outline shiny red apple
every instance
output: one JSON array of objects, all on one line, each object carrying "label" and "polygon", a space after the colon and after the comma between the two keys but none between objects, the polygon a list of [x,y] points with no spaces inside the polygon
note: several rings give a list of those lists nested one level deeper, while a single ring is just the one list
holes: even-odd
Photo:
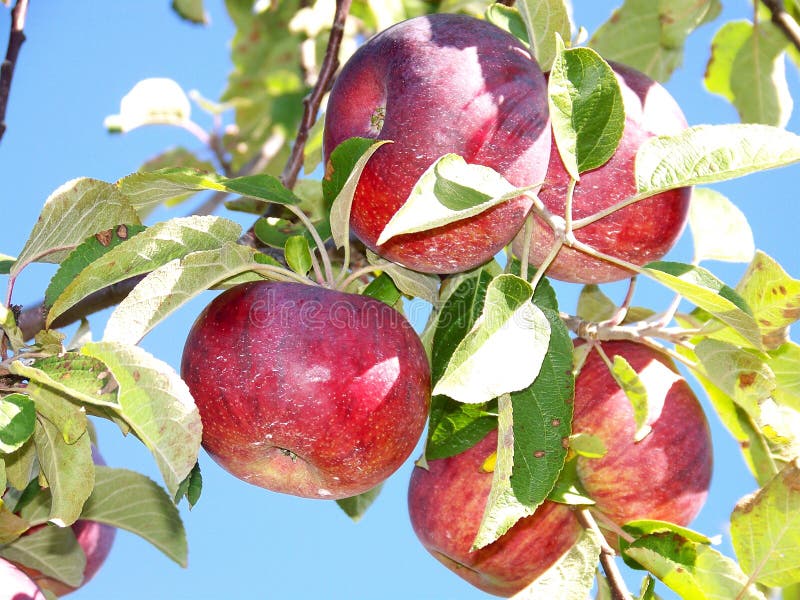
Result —
[{"label": "shiny red apple", "polygon": [[260,281],[238,285],[215,298],[198,317],[186,340],[181,370],[200,411],[203,427],[203,445],[214,460],[238,478],[267,489],[312,498],[336,499],[360,494],[386,479],[406,460],[421,436],[427,417],[430,392],[430,371],[425,351],[415,331],[399,312],[378,300],[312,285]]},{"label": "shiny red apple", "polygon": [[637,430],[631,402],[613,378],[597,350],[591,350],[576,380],[573,425],[573,433],[584,432],[600,438],[608,450],[603,458],[578,458],[577,470],[581,483],[596,503],[596,508],[619,526],[636,519],[666,520],[681,525],[689,524],[702,507],[708,494],[713,464],[712,442],[709,427],[702,407],[687,382],[677,371],[667,356],[645,345],[627,341],[602,342],[602,348],[612,362],[617,355],[624,358],[638,374],[641,383],[647,391],[649,414],[646,422],[652,429],[641,441],[635,441]]},{"label": "shiny red apple", "polygon": [[550,129],[545,79],[530,53],[511,35],[488,22],[463,15],[435,14],[404,20],[365,42],[341,70],[328,100],[324,136],[325,162],[340,143],[354,136],[394,141],[380,148],[370,160],[359,181],[352,207],[352,232],[371,249],[386,258],[422,272],[449,273],[464,271],[486,262],[511,241],[519,229],[532,203],[521,196],[473,217],[424,232],[401,235],[378,246],[377,241],[387,222],[406,200],[417,180],[438,157],[451,152],[462,156],[468,163],[490,166],[516,186],[538,185],[544,178],[550,151]]},{"label": "shiny red apple", "polygon": [[452,457],[430,461],[427,469],[414,467],[408,493],[409,514],[414,531],[425,548],[441,563],[481,590],[500,596],[510,596],[521,590],[547,570],[565,552],[575,543],[580,531],[580,524],[567,506],[545,501],[531,517],[520,520],[503,536],[492,544],[475,551],[471,550],[487,503],[493,475],[484,469],[484,462],[497,449],[497,433],[495,429],[471,449]]},{"label": "shiny red apple", "polygon": [[[623,135],[618,148],[609,161],[600,167],[582,174],[575,187],[572,204],[572,220],[589,217],[636,194],[635,155],[645,141],[657,135],[675,135],[687,127],[685,118],[678,104],[665,88],[642,73],[621,64],[611,63],[621,87],[626,117]],[[680,188],[658,194],[610,214],[574,232],[577,239],[603,253],[639,266],[662,258],[675,244],[685,226],[691,194],[690,188]],[[578,250],[563,246],[547,270],[547,276],[558,280],[581,283],[602,283],[629,278],[633,273],[609,262],[592,257]],[[555,214],[564,217],[569,177],[554,144],[547,173],[539,195],[545,207]],[[529,263],[539,267],[551,251],[554,239],[552,230],[542,219],[537,219],[530,240]],[[518,257],[524,252],[521,233],[514,241],[513,248]]]}]

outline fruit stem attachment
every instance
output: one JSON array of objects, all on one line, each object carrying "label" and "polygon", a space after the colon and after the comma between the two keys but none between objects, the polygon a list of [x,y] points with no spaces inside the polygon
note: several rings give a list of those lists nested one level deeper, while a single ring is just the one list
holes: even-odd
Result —
[{"label": "fruit stem attachment", "polygon": [[601,542],[600,561],[609,583],[613,599],[616,600],[631,600],[632,596],[625,583],[615,561],[616,553],[614,549],[610,547],[606,540],[602,531],[588,509],[584,508],[577,511],[576,514],[578,520],[584,529],[591,530],[598,535]]},{"label": "fruit stem attachment", "polygon": [[526,218],[523,233],[523,250],[519,260],[521,261],[520,274],[521,278],[527,281],[528,279],[528,273],[531,239],[535,216],[533,210],[531,210]]},{"label": "fruit stem attachment", "polygon": [[606,217],[628,206],[668,190],[660,189],[641,193],[630,197],[620,202],[589,216],[577,220],[572,223],[572,230],[579,229],[589,225]]},{"label": "fruit stem attachment", "polygon": [[325,244],[315,227],[306,214],[299,207],[292,205],[287,205],[287,207],[301,222],[309,231],[313,239],[321,257],[325,272],[325,279],[331,289],[335,287],[335,280],[331,263]]}]

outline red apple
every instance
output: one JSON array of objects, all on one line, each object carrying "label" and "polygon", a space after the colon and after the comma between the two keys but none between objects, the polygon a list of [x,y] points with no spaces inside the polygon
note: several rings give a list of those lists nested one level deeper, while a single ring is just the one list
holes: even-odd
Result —
[{"label": "red apple", "polygon": [[[662,86],[645,75],[629,67],[613,63],[622,92],[626,117],[623,135],[618,148],[610,160],[602,166],[582,174],[574,190],[572,209],[573,220],[591,216],[636,194],[635,171],[635,156],[640,146],[648,139],[657,135],[673,135],[688,127],[679,105]],[[661,258],[673,247],[685,226],[691,193],[690,188],[681,188],[659,194],[624,208],[574,232],[577,239],[601,252],[637,265],[642,265]],[[547,271],[548,277],[564,281],[583,283],[603,283],[629,278],[632,272],[564,245]],[[539,196],[545,207],[555,214],[563,217],[570,178],[554,145],[550,158],[550,164]],[[532,231],[529,263],[540,266],[550,252],[554,239],[552,229],[538,218]],[[522,256],[523,242],[521,234],[515,239],[513,249],[518,256]]]},{"label": "red apple", "polygon": [[633,519],[658,519],[686,525],[697,515],[707,497],[712,471],[712,444],[708,424],[702,407],[686,381],[676,370],[670,359],[663,354],[642,344],[625,341],[602,342],[602,348],[611,360],[619,354],[636,370],[648,396],[650,433],[639,442],[635,441],[636,427],[632,404],[613,378],[597,350],[591,350],[576,380],[573,425],[573,433],[584,432],[600,438],[606,446],[606,456],[596,459],[579,457],[577,467],[580,480],[600,511],[620,526]]},{"label": "red apple", "polygon": [[352,205],[352,232],[371,249],[386,258],[422,272],[449,273],[467,270],[486,262],[510,242],[519,229],[532,203],[521,196],[476,216],[428,231],[397,236],[378,247],[377,239],[391,217],[403,205],[417,180],[436,159],[447,153],[459,154],[469,163],[492,167],[516,186],[533,185],[543,181],[550,150],[550,129],[545,80],[536,62],[512,35],[487,22],[463,15],[435,14],[402,21],[365,42],[346,64],[332,89],[327,107],[324,140],[325,160],[342,141],[355,136],[395,141],[377,150],[361,176]]},{"label": "red apple", "polygon": [[45,600],[45,596],[32,580],[20,569],[12,563],[4,559],[0,558],[0,600]]},{"label": "red apple", "polygon": [[375,299],[304,284],[264,281],[241,284],[221,294],[201,313],[188,335],[182,359],[182,374],[198,406],[203,423],[203,445],[215,461],[237,477],[266,489],[312,498],[336,499],[356,495],[382,482],[404,462],[418,442],[427,418],[430,392],[430,374],[426,354],[416,333],[401,313]]},{"label": "red apple", "polygon": [[494,430],[475,446],[456,456],[429,461],[428,470],[418,467],[413,470],[408,494],[409,512],[413,529],[424,546],[437,560],[479,589],[500,596],[510,596],[521,590],[547,570],[565,552],[573,545],[579,534],[580,526],[569,507],[547,501],[533,515],[518,522],[500,539],[479,550],[471,551],[486,506],[493,475],[483,469],[484,462],[497,448],[497,431]]}]

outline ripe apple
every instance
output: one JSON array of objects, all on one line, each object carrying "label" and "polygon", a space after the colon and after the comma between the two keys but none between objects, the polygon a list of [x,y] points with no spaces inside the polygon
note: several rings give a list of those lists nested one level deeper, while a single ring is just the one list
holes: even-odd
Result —
[{"label": "ripe apple", "polygon": [[366,41],[345,65],[333,86],[327,106],[324,136],[325,162],[340,143],[354,136],[394,141],[380,148],[370,160],[359,181],[352,206],[351,223],[353,233],[371,249],[386,258],[416,270],[433,273],[454,273],[483,264],[509,243],[522,224],[532,202],[521,196],[473,217],[424,232],[400,235],[379,246],[376,242],[385,225],[406,200],[417,180],[437,158],[450,152],[460,155],[469,163],[492,167],[517,187],[537,184],[544,179],[550,148],[550,129],[545,80],[537,63],[512,35],[487,22],[463,15],[435,14],[404,20]]},{"label": "ripe apple", "polygon": [[430,371],[425,351],[415,331],[404,317],[390,306],[371,298],[298,283],[259,281],[239,285],[216,297],[197,319],[187,337],[182,362],[182,374],[197,404],[203,424],[203,446],[217,463],[239,478],[267,489],[312,498],[336,499],[356,495],[382,482],[406,460],[418,441],[426,422],[430,393]]},{"label": "ripe apple", "polygon": [[618,355],[624,358],[638,374],[648,396],[650,433],[640,441],[635,442],[636,428],[632,403],[613,378],[598,352],[591,350],[576,380],[573,423],[573,433],[584,432],[601,438],[608,452],[601,458],[578,457],[577,470],[582,485],[596,503],[595,508],[620,526],[633,519],[657,519],[687,525],[701,509],[707,496],[712,472],[712,444],[708,424],[702,407],[686,381],[676,370],[670,359],[663,354],[642,344],[626,341],[602,342],[602,348],[611,360]]},{"label": "ripe apple", "polygon": [[579,535],[580,525],[570,509],[566,506],[547,501],[530,517],[520,520],[500,539],[479,550],[470,551],[479,527],[490,491],[493,475],[482,467],[485,461],[497,448],[497,433],[495,429],[475,446],[453,457],[433,460],[428,463],[428,470],[416,466],[413,471],[408,492],[409,514],[414,531],[425,548],[444,565],[481,590],[500,596],[510,596],[521,590],[547,570],[557,559],[573,545]]},{"label": "ripe apple", "polygon": [[[572,205],[573,220],[589,217],[636,194],[635,157],[640,146],[648,139],[657,135],[673,135],[688,127],[685,118],[676,101],[662,86],[645,75],[627,66],[611,62],[621,88],[626,117],[623,135],[618,148],[609,161],[600,167],[582,174],[574,190]],[[591,224],[574,231],[577,239],[601,252],[637,265],[642,265],[661,258],[673,247],[685,226],[691,194],[690,188],[681,188],[658,194],[610,214]],[[546,272],[549,277],[568,282],[587,283],[603,283],[629,278],[632,272],[564,245]],[[549,166],[539,196],[545,207],[555,214],[564,217],[567,192],[570,179],[555,145],[551,152]],[[539,267],[551,251],[554,239],[552,228],[537,218],[531,234],[529,262]],[[512,246],[518,256],[522,256],[523,240],[521,232]]]},{"label": "ripe apple", "polygon": [[12,563],[4,559],[0,558],[0,600],[45,600],[45,596],[28,575]]}]

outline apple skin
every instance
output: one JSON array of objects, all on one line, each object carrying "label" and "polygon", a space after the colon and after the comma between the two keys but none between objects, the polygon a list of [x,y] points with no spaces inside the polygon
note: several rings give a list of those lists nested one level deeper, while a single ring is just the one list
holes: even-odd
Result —
[{"label": "apple skin", "polygon": [[497,430],[494,430],[475,446],[453,457],[429,461],[427,470],[416,466],[412,474],[408,494],[409,513],[413,529],[424,547],[441,563],[476,587],[491,594],[509,597],[523,589],[544,572],[575,543],[580,532],[580,525],[571,510],[566,506],[547,501],[531,516],[520,520],[501,538],[485,547],[473,552],[470,547],[477,534],[489,495],[493,474],[483,470],[482,464],[497,448]]},{"label": "apple skin", "polygon": [[351,229],[358,238],[379,255],[418,271],[443,274],[464,271],[485,263],[510,242],[523,223],[532,203],[521,196],[470,218],[427,231],[398,236],[379,246],[375,242],[391,217],[403,205],[417,180],[436,159],[447,153],[459,154],[469,163],[492,167],[517,187],[538,184],[544,179],[550,152],[550,127],[545,79],[537,63],[512,35],[487,22],[463,15],[435,14],[404,20],[370,39],[351,57],[336,80],[328,101],[323,145],[326,165],[333,150],[342,142],[354,136],[394,141],[380,148],[369,161],[358,183],[352,207]]},{"label": "apple skin", "polygon": [[[636,194],[635,156],[642,143],[653,136],[678,134],[687,127],[686,119],[676,101],[661,85],[634,69],[617,63],[610,63],[617,76],[622,92],[626,118],[622,139],[615,153],[608,162],[600,167],[582,174],[573,194],[573,220],[588,217]],[[640,266],[663,257],[674,245],[685,227],[691,194],[691,188],[680,188],[658,194],[622,209],[574,232],[577,239],[601,252]],[[634,273],[608,262],[594,258],[577,250],[563,246],[547,271],[547,276],[562,281],[589,284],[605,283],[629,278]],[[539,195],[545,207],[557,215],[564,217],[567,191],[570,180],[554,142],[547,173]],[[551,228],[537,217],[532,231],[529,261],[534,266],[540,266],[551,251],[554,238]],[[514,241],[513,250],[518,257],[523,254],[523,241],[521,232]]]},{"label": "apple skin", "polygon": [[0,600],[45,600],[45,596],[33,581],[33,580],[14,564],[4,559],[0,558]]},{"label": "apple skin", "polygon": [[409,456],[420,437],[427,418],[430,396],[430,369],[425,351],[415,331],[399,312],[376,299],[298,283],[258,281],[235,286],[214,299],[199,316],[188,335],[182,359],[182,374],[197,404],[203,424],[203,446],[216,462],[240,479],[271,490],[311,498],[336,499],[364,493],[390,476]]},{"label": "apple skin", "polygon": [[633,440],[636,429],[631,402],[612,377],[605,363],[595,349],[590,352],[576,380],[573,425],[573,433],[585,432],[600,438],[608,450],[603,458],[578,457],[577,470],[580,481],[600,511],[620,526],[633,519],[664,520],[687,526],[701,509],[708,494],[713,462],[711,434],[703,409],[685,379],[679,375],[670,359],[661,353],[642,344],[626,341],[602,342],[602,347],[611,361],[619,354],[634,368],[647,391],[650,413],[647,422],[653,429],[640,443]]}]

